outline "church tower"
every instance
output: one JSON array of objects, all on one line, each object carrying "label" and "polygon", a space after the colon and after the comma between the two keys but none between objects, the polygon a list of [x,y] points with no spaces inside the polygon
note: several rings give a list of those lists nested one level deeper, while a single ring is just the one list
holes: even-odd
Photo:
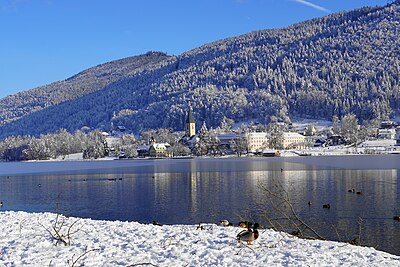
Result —
[{"label": "church tower", "polygon": [[187,117],[186,124],[186,135],[190,138],[196,134],[195,129],[195,121],[193,117],[192,110],[190,107],[189,110]]}]

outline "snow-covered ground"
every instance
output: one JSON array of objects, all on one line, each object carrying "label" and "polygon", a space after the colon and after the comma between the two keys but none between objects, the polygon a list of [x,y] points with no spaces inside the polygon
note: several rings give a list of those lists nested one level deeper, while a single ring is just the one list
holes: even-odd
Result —
[{"label": "snow-covered ground", "polygon": [[[203,224],[204,230],[198,229],[196,225],[182,225],[160,226],[141,224],[135,222],[99,221],[88,219],[67,218],[60,216],[55,229],[59,228],[60,235],[66,235],[70,230],[70,238],[64,236],[64,240],[70,245],[56,244],[51,234],[55,235],[52,225],[56,222],[57,215],[50,213],[31,213],[7,211],[0,213],[0,266],[333,266],[400,266],[400,257],[376,250],[374,248],[360,247],[338,242],[305,240],[271,230],[265,229],[260,229],[260,237],[250,246],[238,243],[235,238],[237,234],[241,229],[236,227],[224,227],[213,224]],[[60,226],[63,221],[64,225]]]},{"label": "snow-covered ground", "polygon": [[67,155],[61,156],[59,156],[55,159],[50,159],[53,160],[58,160],[56,161],[63,160],[70,160],[72,161],[83,160],[83,153],[76,153]]}]

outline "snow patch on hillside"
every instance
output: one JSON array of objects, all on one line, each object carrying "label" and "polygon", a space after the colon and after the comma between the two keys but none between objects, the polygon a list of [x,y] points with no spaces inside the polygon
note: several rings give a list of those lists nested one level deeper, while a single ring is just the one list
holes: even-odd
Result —
[{"label": "snow patch on hillside", "polygon": [[327,120],[309,119],[302,119],[296,118],[298,119],[293,119],[292,124],[293,129],[294,129],[297,131],[302,131],[306,130],[309,126],[314,126],[318,133],[319,132],[326,131],[332,128],[332,122]]}]

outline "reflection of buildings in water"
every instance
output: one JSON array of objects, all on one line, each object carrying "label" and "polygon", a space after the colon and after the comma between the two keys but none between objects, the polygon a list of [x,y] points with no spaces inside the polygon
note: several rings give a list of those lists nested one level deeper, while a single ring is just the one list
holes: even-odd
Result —
[{"label": "reflection of buildings in water", "polygon": [[286,170],[282,168],[282,170],[276,171],[264,171],[258,180],[261,185],[266,187],[271,190],[279,188],[284,191],[290,194],[291,197],[296,196],[296,198],[302,198],[301,194],[305,194],[306,190],[305,189],[306,185],[304,181],[306,178],[311,176],[314,177],[316,176],[315,172],[311,172],[302,170]]},{"label": "reflection of buildings in water", "polygon": [[307,176],[307,171],[291,171],[293,170],[281,171],[281,169],[269,171],[264,170],[254,171],[249,171],[243,172],[245,179],[243,186],[245,192],[250,192],[246,196],[250,202],[256,203],[263,206],[275,200],[271,198],[273,194],[278,193],[275,197],[282,196],[286,194],[296,203],[306,197],[307,192],[304,181]]},{"label": "reflection of buildings in water", "polygon": [[250,181],[249,182],[253,184],[257,184],[256,183],[265,181],[269,176],[267,175],[271,172],[268,171],[258,170],[253,170],[249,171],[246,171],[245,174],[246,178],[249,178]]},{"label": "reflection of buildings in water", "polygon": [[248,171],[275,171],[283,169],[292,169],[294,165],[299,165],[294,163],[284,161],[284,158],[280,158],[256,157],[258,158],[247,159],[243,159],[243,170]]},{"label": "reflection of buildings in water", "polygon": [[193,159],[190,163],[189,173],[190,181],[190,188],[191,206],[191,210],[192,214],[197,214],[198,210],[198,205],[197,196],[198,198],[197,191],[197,176],[196,161],[194,160]]},{"label": "reflection of buildings in water", "polygon": [[173,188],[172,190],[171,185],[173,179],[172,178],[177,175],[176,174],[167,172],[166,173],[163,167],[157,164],[154,164],[154,169],[153,173],[149,173],[149,177],[146,179],[152,179],[153,181],[154,187],[153,185],[154,191],[153,193],[154,197],[154,201],[153,205],[156,207],[163,207],[170,201],[169,198],[171,197]]},{"label": "reflection of buildings in water", "polygon": [[[191,213],[196,216],[199,212],[199,200],[201,192],[200,183],[207,183],[206,179],[200,180],[201,175],[197,171],[196,161],[194,160],[187,165],[188,169],[184,168],[187,172],[168,173],[163,166],[157,166],[155,163],[153,174],[149,174],[149,179],[154,179],[154,204],[156,205],[163,206],[167,204],[181,207],[183,209],[189,208]],[[172,207],[167,207],[165,208],[169,209]]]}]

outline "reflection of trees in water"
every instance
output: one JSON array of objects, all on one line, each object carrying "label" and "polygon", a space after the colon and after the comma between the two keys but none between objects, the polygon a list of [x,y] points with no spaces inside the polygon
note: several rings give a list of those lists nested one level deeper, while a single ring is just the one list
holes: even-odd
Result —
[{"label": "reflection of trees in water", "polygon": [[[400,237],[392,225],[391,218],[398,202],[399,192],[397,181],[398,177],[396,170],[329,170],[287,171],[277,171],[267,172],[258,178],[259,188],[259,194],[256,203],[257,208],[253,209],[252,213],[257,215],[260,221],[268,227],[309,238],[323,238],[335,240],[359,242],[364,245],[372,246],[381,245],[388,240],[393,240],[393,244],[385,247],[391,252],[396,251],[392,247],[398,246],[395,240]],[[323,204],[330,204],[330,209],[323,208]],[[355,188],[354,193],[347,190]],[[357,190],[361,194],[356,194]]]},{"label": "reflection of trees in water", "polygon": [[[85,174],[79,173],[62,176],[30,176],[0,177],[0,195],[7,206],[22,207],[33,211],[54,210],[55,203],[59,202],[73,216],[112,220],[135,220],[150,223],[153,219],[166,224],[174,224],[208,222],[217,223],[223,218],[235,223],[243,219],[261,223],[269,227],[267,217],[275,223],[281,217],[274,213],[273,204],[279,204],[276,198],[270,198],[260,187],[260,183],[270,190],[280,188],[289,193],[290,200],[299,217],[317,230],[323,237],[336,240],[351,240],[359,234],[359,218],[363,219],[362,223],[361,242],[395,254],[400,250],[400,239],[399,222],[393,220],[393,216],[400,215],[399,173],[396,169],[390,170],[350,170],[326,168],[322,169],[322,158],[312,157],[308,160],[319,160],[317,169],[288,161],[305,160],[299,157],[294,159],[253,159],[204,159],[190,161],[190,165],[185,165],[185,160],[162,160],[146,165],[148,161],[134,161],[144,167],[131,169],[117,169],[121,174],[112,174],[112,169],[107,169],[108,174]],[[124,180],[113,182],[108,179],[122,176]],[[348,192],[352,188],[363,193],[360,195]],[[377,157],[362,157],[369,162],[378,158]],[[330,203],[330,209],[323,209],[321,205]],[[288,227],[287,232],[295,231],[297,227]],[[128,163],[130,161],[119,161],[114,164]],[[282,210],[291,211],[287,205]],[[55,198],[61,192],[60,200]],[[336,163],[327,161],[326,165]],[[293,170],[301,166],[302,170]],[[343,156],[340,160],[349,159]],[[283,226],[285,222],[278,222]]]}]

